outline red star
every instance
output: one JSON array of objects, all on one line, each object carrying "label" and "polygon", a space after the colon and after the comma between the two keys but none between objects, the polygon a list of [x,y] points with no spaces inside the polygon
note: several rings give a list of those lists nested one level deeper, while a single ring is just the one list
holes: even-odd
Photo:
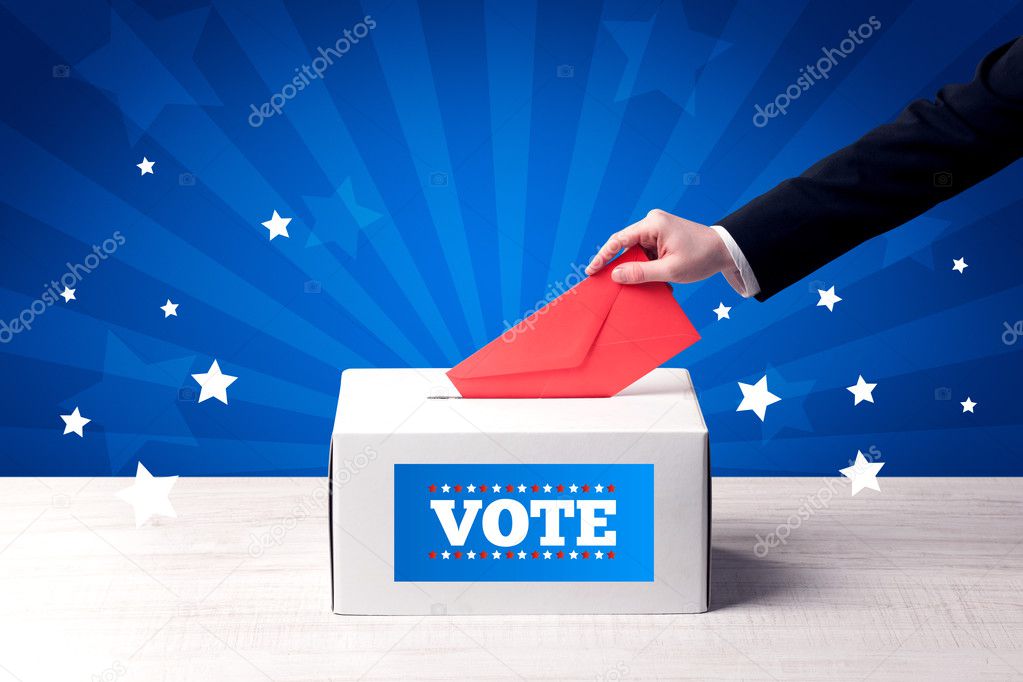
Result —
[{"label": "red star", "polygon": [[589,486],[588,484],[584,484],[582,487],[583,492],[589,492]]},{"label": "red star", "polygon": [[461,492],[462,488],[463,487],[459,484],[456,484],[454,487],[455,492]]},{"label": "red star", "polygon": [[513,486],[511,485],[506,485],[506,492],[510,493],[513,492]]},{"label": "red star", "polygon": [[606,554],[609,559],[614,559],[615,557],[615,555],[614,551],[610,551]]},{"label": "red star", "polygon": [[534,493],[539,491],[539,486],[535,484],[532,486],[532,490]]},{"label": "red star", "polygon": [[557,491],[560,493],[564,492],[564,486],[561,484],[560,483],[557,487]]},{"label": "red star", "polygon": [[612,483],[612,485],[608,485],[606,489],[608,493],[614,493],[615,491],[615,487]]},{"label": "red star", "polygon": [[582,558],[585,559],[589,558],[589,553],[588,551],[584,551],[582,554]]},{"label": "red star", "polygon": [[506,553],[506,558],[509,559],[513,558],[514,555],[513,552],[509,551],[507,552]]},{"label": "red star", "polygon": [[462,555],[463,554],[459,551],[456,551],[454,554],[455,559],[460,559]]},{"label": "red star", "polygon": [[540,558],[538,557],[540,556],[538,551],[533,551],[532,554],[532,558],[536,559]]},{"label": "red star", "polygon": [[435,484],[431,484],[429,487],[429,492],[431,493],[435,493],[437,489],[437,487]]},{"label": "red star", "polygon": [[431,559],[435,559],[437,555],[435,551],[430,551],[429,554],[429,558]]},{"label": "red star", "polygon": [[564,552],[562,551],[558,551],[557,555],[556,555],[558,559],[563,559],[564,557]]},{"label": "red star", "polygon": [[488,488],[487,485],[484,484],[479,486],[479,490],[482,494],[483,493],[487,492]]},{"label": "red star", "polygon": [[479,554],[480,558],[484,559],[488,558],[488,554],[487,551],[481,551]]}]

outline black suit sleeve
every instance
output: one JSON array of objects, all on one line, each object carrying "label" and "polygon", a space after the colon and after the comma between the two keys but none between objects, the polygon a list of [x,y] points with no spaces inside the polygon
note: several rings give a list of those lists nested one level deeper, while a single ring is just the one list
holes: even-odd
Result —
[{"label": "black suit sleeve", "polygon": [[739,245],[761,287],[757,299],[764,300],[855,246],[909,220],[993,174],[1023,156],[1023,36],[993,51],[980,64],[973,82],[944,86],[934,99],[912,102],[893,122],[874,129],[854,143],[817,163],[798,177],[787,180],[720,221]]}]

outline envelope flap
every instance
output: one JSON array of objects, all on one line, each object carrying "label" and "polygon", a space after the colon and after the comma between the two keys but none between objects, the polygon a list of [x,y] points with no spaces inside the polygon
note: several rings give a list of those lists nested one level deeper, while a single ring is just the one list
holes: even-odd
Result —
[{"label": "envelope flap", "polygon": [[[623,285],[614,282],[610,277],[611,265],[578,284],[531,315],[452,369],[448,374],[454,378],[465,379],[571,368],[581,364],[589,352]],[[637,260],[648,260],[640,247],[633,247],[620,256],[613,264]]]}]

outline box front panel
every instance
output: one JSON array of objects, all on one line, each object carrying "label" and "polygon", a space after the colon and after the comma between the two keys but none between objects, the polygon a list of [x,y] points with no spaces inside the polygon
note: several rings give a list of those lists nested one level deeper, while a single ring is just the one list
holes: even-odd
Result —
[{"label": "box front panel", "polygon": [[[707,594],[708,518],[706,434],[640,434],[475,434],[348,434],[335,436],[333,516],[335,611],[348,614],[679,613],[705,611]],[[581,546],[580,501],[616,500],[614,516],[592,509],[593,518],[606,517],[608,525],[592,528],[592,536],[614,529],[617,547]],[[533,500],[556,501],[573,502],[574,517],[567,517],[567,505],[560,510],[558,532],[547,533],[543,508],[524,525],[513,501],[530,513]],[[465,515],[465,502],[474,499],[481,503],[470,524]],[[450,504],[451,519],[441,506],[444,523],[429,503],[440,500]],[[490,511],[490,537],[482,527],[488,508],[500,499],[508,499]],[[540,544],[544,535],[563,537],[565,546]],[[357,452],[373,453],[364,467],[356,464]],[[518,515],[519,533],[512,534],[513,515]],[[500,544],[505,536],[518,542],[505,548]],[[501,559],[493,559],[494,548],[502,549]],[[653,494],[643,498],[640,492],[652,488]]]},{"label": "box front panel", "polygon": [[424,464],[395,463],[394,468],[394,580],[400,582],[464,581],[475,582],[641,582],[654,580],[654,491],[655,469],[653,464]]}]

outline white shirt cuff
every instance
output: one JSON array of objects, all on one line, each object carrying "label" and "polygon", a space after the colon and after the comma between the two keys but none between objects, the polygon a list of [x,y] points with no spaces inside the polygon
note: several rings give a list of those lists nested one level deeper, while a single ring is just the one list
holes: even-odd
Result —
[{"label": "white shirt cuff", "polygon": [[723,226],[715,225],[710,227],[719,235],[727,249],[736,267],[737,273],[724,273],[726,279],[736,292],[745,298],[753,297],[760,292],[760,286],[746,258],[738,245],[728,231]]}]

